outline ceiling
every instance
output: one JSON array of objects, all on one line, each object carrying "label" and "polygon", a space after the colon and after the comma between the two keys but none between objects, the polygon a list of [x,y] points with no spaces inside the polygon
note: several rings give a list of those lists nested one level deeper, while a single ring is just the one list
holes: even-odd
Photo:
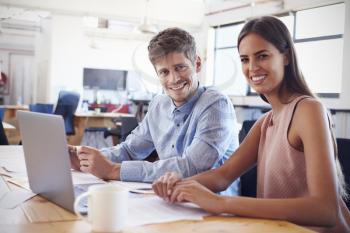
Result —
[{"label": "ceiling", "polygon": [[31,0],[0,0],[0,13],[2,21],[12,19],[20,20],[39,21],[41,17],[47,17],[51,14],[57,14],[83,16],[93,16],[129,22],[141,22],[147,14],[150,21],[159,25],[175,25],[187,27],[196,27],[201,25],[205,11],[205,0],[115,0]]}]

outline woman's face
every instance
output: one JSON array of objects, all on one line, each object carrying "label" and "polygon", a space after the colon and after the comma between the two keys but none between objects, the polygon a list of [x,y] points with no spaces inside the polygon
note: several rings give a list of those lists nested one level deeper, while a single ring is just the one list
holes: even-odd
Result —
[{"label": "woman's face", "polygon": [[277,94],[282,82],[284,76],[284,72],[285,66],[289,63],[286,55],[282,53],[272,44],[259,35],[254,33],[250,33],[243,38],[240,43],[239,48],[239,52],[241,60],[242,66],[242,70],[249,84],[257,93],[262,94],[266,96]]}]

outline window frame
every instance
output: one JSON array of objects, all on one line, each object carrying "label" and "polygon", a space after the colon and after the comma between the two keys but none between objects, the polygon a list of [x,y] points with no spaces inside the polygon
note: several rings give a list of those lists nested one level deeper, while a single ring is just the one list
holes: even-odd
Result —
[{"label": "window frame", "polygon": [[[278,14],[273,15],[279,18],[285,16],[289,16],[289,15],[293,16],[293,26],[292,39],[295,44],[307,42],[323,41],[328,40],[339,39],[343,39],[344,34],[334,34],[325,36],[305,37],[307,38],[296,39],[297,27],[296,29],[297,19],[297,12],[313,9],[331,6],[334,5],[343,4],[345,8],[345,3],[343,2],[341,3],[337,3],[320,6],[309,8],[293,11],[285,12]],[[237,49],[237,45],[231,46],[219,47],[217,46],[218,30],[224,27],[230,27],[241,24],[246,22],[244,20],[236,22],[217,26],[213,27],[215,31],[214,48],[214,52],[213,73],[214,75],[213,82],[214,87],[217,81],[217,77],[215,77],[216,72],[216,68],[217,51],[227,49]],[[338,92],[320,93],[313,93],[320,97],[329,98],[339,98],[341,92],[337,93]],[[252,91],[251,87],[247,83],[247,91],[246,96],[258,96],[257,92]]]}]

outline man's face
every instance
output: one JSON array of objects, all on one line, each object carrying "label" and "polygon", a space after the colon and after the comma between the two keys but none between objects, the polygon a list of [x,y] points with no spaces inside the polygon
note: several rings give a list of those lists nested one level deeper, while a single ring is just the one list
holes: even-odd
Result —
[{"label": "man's face", "polygon": [[155,62],[154,66],[163,88],[168,96],[173,100],[174,104],[178,107],[186,103],[188,100],[194,93],[198,85],[198,79],[197,74],[200,70],[201,66],[201,59],[197,56],[194,64],[187,58],[184,53],[180,52],[174,52],[170,53],[164,57],[160,58]]}]

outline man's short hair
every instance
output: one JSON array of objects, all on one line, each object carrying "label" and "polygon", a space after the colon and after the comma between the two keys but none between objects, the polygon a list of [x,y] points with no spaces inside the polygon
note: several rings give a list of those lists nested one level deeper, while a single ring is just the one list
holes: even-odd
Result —
[{"label": "man's short hair", "polygon": [[154,65],[157,59],[164,57],[170,53],[175,52],[183,52],[186,58],[188,58],[194,65],[196,58],[196,46],[195,41],[192,35],[191,35],[186,31],[179,28],[173,27],[175,28],[169,28],[162,31],[152,38],[149,44],[148,48],[149,54],[149,58],[153,65]]}]

